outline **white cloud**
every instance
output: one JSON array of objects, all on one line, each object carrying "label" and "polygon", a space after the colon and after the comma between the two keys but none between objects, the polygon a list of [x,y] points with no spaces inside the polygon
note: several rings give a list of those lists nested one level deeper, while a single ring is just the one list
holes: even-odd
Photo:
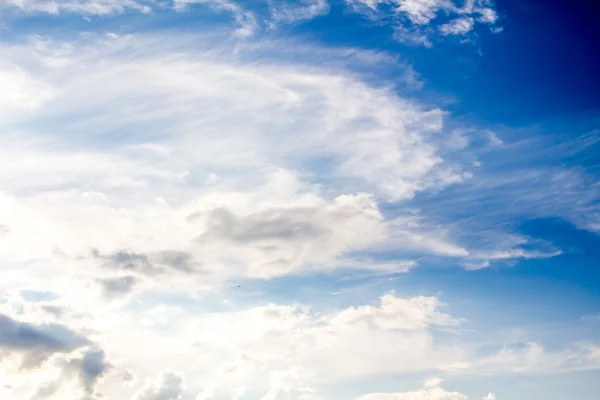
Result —
[{"label": "white cloud", "polygon": [[481,22],[485,23],[494,24],[496,23],[498,19],[498,15],[497,14],[493,9],[489,8],[483,8],[479,10],[480,15],[478,19]]},{"label": "white cloud", "polygon": [[[19,9],[27,15],[37,13],[59,14],[64,13],[80,14],[86,16],[108,16],[130,12],[147,13],[166,10],[189,11],[195,5],[205,6],[216,12],[223,12],[231,14],[235,22],[234,34],[240,38],[249,38],[261,30],[264,26],[273,27],[281,23],[291,23],[315,18],[329,13],[329,4],[327,0],[304,0],[294,3],[283,0],[276,2],[264,0],[262,6],[267,12],[266,14],[250,11],[239,2],[227,0],[174,0],[170,2],[143,0],[129,0],[117,2],[109,0],[78,0],[58,1],[26,0],[8,0],[0,3],[0,7],[10,7]],[[435,29],[423,29],[433,25],[440,14],[459,16],[468,14],[470,18],[457,18],[454,29],[465,29],[466,21],[471,21],[471,28],[474,23],[473,17],[478,22],[491,25],[495,33],[502,29],[494,26],[498,19],[497,13],[491,6],[491,2],[482,0],[469,0],[462,7],[453,0],[345,0],[349,7],[371,16],[387,11],[395,20],[395,36],[398,40],[411,44],[431,47],[431,36]],[[443,34],[451,26],[446,24],[440,30]]]},{"label": "white cloud", "polygon": [[[104,351],[98,348],[89,348],[84,351],[66,356],[55,356],[38,371],[28,372],[21,370],[16,373],[24,375],[30,388],[34,377],[38,377],[38,384],[34,386],[26,398],[32,400],[66,398],[82,398],[87,399],[97,398],[97,386],[103,383],[103,380],[113,367],[106,359]],[[12,377],[9,382],[16,383],[19,381]]]},{"label": "white cloud", "polygon": [[398,14],[405,15],[413,23],[419,25],[425,25],[437,17],[438,12],[443,11],[450,11],[454,9],[454,3],[450,0],[346,0],[347,3],[360,11],[360,6],[367,7],[369,10],[376,11],[383,6],[390,7]]},{"label": "white cloud", "polygon": [[[442,380],[438,379],[431,379],[426,381],[423,390],[400,393],[375,393],[364,395],[355,400],[468,400],[467,396],[458,392],[450,392],[441,387]],[[495,394],[489,393],[487,396],[483,397],[483,400],[496,400]]]},{"label": "white cloud", "polygon": [[457,392],[448,392],[441,388],[437,388],[435,389],[428,389],[421,391],[401,393],[378,393],[366,395],[359,398],[359,400],[467,400],[467,397]]},{"label": "white cloud", "polygon": [[[182,375],[204,378],[190,383],[198,398],[209,399],[232,388],[249,386],[254,390],[267,390],[266,399],[287,398],[293,394],[307,399],[311,392],[308,387],[318,383],[342,381],[378,373],[398,373],[431,370],[462,357],[459,349],[437,343],[430,330],[454,327],[461,322],[441,312],[439,301],[434,298],[419,297],[403,299],[389,293],[382,297],[378,305],[368,305],[322,314],[311,312],[305,307],[273,304],[234,312],[210,313],[197,313],[190,309],[173,308],[163,311],[152,309],[150,313],[119,311],[118,315],[99,304],[92,310],[80,311],[75,319],[65,314],[62,318],[72,324],[86,325],[106,351],[119,357],[112,363],[120,370],[132,370],[147,381],[135,393],[133,400],[179,399],[184,392]],[[80,374],[42,379],[38,391],[45,392],[51,389],[61,397],[97,385],[98,378],[109,368],[102,353],[96,351],[65,364]],[[114,374],[100,382],[100,391],[112,397],[125,396],[127,385]],[[158,366],[166,364],[182,373],[161,372],[157,378],[149,378]],[[76,378],[83,386],[71,386],[71,378]],[[365,349],[361,344],[372,339],[372,345]],[[113,339],[117,328],[119,340]],[[172,333],[165,335],[165,327]],[[48,364],[42,371],[50,371]],[[33,377],[24,375],[30,382]]]},{"label": "white cloud", "polygon": [[361,6],[365,6],[372,10],[376,10],[378,6],[386,2],[386,0],[347,0],[347,1],[350,5],[354,7]]},{"label": "white cloud", "polygon": [[[417,256],[427,254],[481,260],[484,254],[455,241],[454,232],[437,226],[419,213],[387,220],[380,208],[381,198],[401,203],[420,193],[437,190],[468,178],[447,152],[442,111],[424,107],[390,90],[365,84],[358,76],[343,70],[244,59],[243,53],[234,58],[222,50],[203,50],[200,37],[191,48],[183,37],[173,49],[168,38],[150,39],[112,36],[90,42],[65,44],[45,42],[34,50],[14,48],[4,53],[34,83],[50,88],[51,99],[6,115],[0,171],[0,210],[2,271],[1,292],[30,286],[55,292],[61,301],[25,308],[32,318],[64,318],[72,329],[92,329],[106,353],[120,355],[118,366],[130,369],[143,380],[156,373],[152,366],[168,360],[166,367],[184,371],[187,376],[205,376],[217,366],[246,353],[222,380],[234,381],[227,389],[249,386],[248,377],[297,366],[340,381],[365,374],[423,372],[464,364],[468,372],[478,363],[468,347],[436,342],[433,329],[457,329],[458,320],[440,312],[438,303],[432,298],[401,299],[387,296],[381,304],[347,309],[322,317],[291,306],[274,306],[269,310],[278,317],[270,319],[257,310],[190,320],[173,339],[159,333],[174,328],[187,313],[176,307],[159,308],[147,313],[123,313],[122,306],[140,301],[141,292],[160,293],[165,289],[197,294],[199,287],[219,288],[218,282],[229,278],[268,277],[344,267],[365,268],[385,273],[403,271],[415,266]],[[353,254],[362,250],[406,252],[406,259],[382,262]],[[190,343],[204,343],[210,350],[199,365],[189,365]],[[132,396],[112,380],[101,384],[124,398]],[[502,246],[488,258],[525,257],[525,253],[506,253]],[[45,60],[58,56],[67,62],[50,66]],[[56,396],[64,396],[70,388],[62,384]],[[117,326],[124,342],[113,343]],[[195,391],[211,383],[194,381]],[[320,48],[323,61],[329,54]],[[514,358],[505,365],[519,365]],[[529,369],[544,369],[539,363]]]},{"label": "white cloud", "polygon": [[[32,382],[41,382],[31,396],[65,398],[101,392],[112,398],[131,398],[128,386],[108,370],[132,370],[145,384],[135,393],[134,400],[180,399],[184,396],[183,377],[201,399],[264,390],[266,399],[317,398],[313,385],[346,381],[375,374],[568,370],[597,368],[599,352],[595,347],[551,353],[534,343],[527,350],[508,348],[486,358],[477,353],[476,345],[460,340],[461,319],[444,313],[437,297],[402,297],[388,293],[377,303],[324,311],[291,304],[233,307],[217,312],[198,299],[202,291],[218,291],[227,279],[264,278],[349,267],[389,273],[409,270],[423,254],[479,261],[546,256],[547,252],[515,250],[512,242],[490,250],[466,247],[447,229],[417,210],[390,216],[381,205],[401,207],[414,197],[472,179],[448,149],[464,149],[466,145],[448,146],[455,138],[445,132],[443,111],[403,97],[399,91],[366,83],[360,76],[327,61],[331,52],[315,48],[325,66],[284,62],[237,48],[235,57],[229,43],[170,36],[148,38],[112,35],[63,44],[37,38],[31,46],[5,45],[3,77],[8,89],[0,100],[17,111],[2,113],[0,184],[0,261],[3,265],[0,291],[7,299],[0,307],[8,333],[0,334],[1,345],[15,354],[2,358],[2,373],[15,387],[12,398],[27,398]],[[389,399],[462,399],[461,394],[441,389],[439,380],[429,380],[421,391],[367,396]],[[52,292],[58,299],[27,303],[13,294],[16,287]],[[407,258],[383,262],[357,253],[391,250]],[[362,57],[374,63],[385,57],[348,49],[341,57]],[[14,371],[35,346],[31,371]],[[30,332],[43,345],[31,346],[31,339],[10,336],[15,332]],[[244,11],[222,2],[223,9],[243,19]],[[154,379],[158,365],[183,373],[164,372]]]},{"label": "white cloud", "polygon": [[428,298],[422,297],[406,300],[397,298],[393,295],[389,294],[382,297],[380,307],[368,306],[364,306],[357,308],[351,308],[343,311],[336,315],[331,321],[332,325],[357,326],[371,327],[386,330],[417,330],[425,328],[432,325],[445,326],[453,326],[458,324],[458,321],[453,319],[447,315],[438,313],[439,301],[435,298]]},{"label": "white cloud", "polygon": [[217,12],[226,12],[232,14],[238,26],[234,31],[235,35],[241,38],[247,38],[253,35],[258,28],[258,22],[255,14],[245,9],[236,3],[228,0],[173,0],[175,10],[182,11],[186,10],[191,5],[196,4],[206,6]]},{"label": "white cloud", "polygon": [[178,400],[182,399],[183,393],[183,377],[176,373],[169,371],[162,371],[156,379],[147,382],[143,387],[139,389],[133,397],[132,400]]},{"label": "white cloud", "polygon": [[400,25],[395,28],[394,33],[394,38],[400,42],[405,43],[411,45],[415,45],[419,46],[422,45],[426,47],[431,48],[433,45],[431,41],[431,30],[426,28],[418,27],[414,27],[408,28],[402,25]]},{"label": "white cloud", "polygon": [[473,29],[474,23],[473,18],[467,18],[458,18],[446,24],[440,26],[439,31],[444,35],[463,35],[469,32]]},{"label": "white cloud", "polygon": [[0,112],[0,122],[11,114],[20,109],[30,110],[38,108],[45,102],[51,99],[55,92],[53,87],[37,80],[25,71],[14,65],[5,65],[0,67],[0,85],[3,89],[0,93],[0,104],[3,108]]},{"label": "white cloud", "polygon": [[[491,356],[478,355],[477,343],[467,342],[459,336],[461,320],[442,312],[439,300],[432,297],[403,298],[388,293],[377,303],[318,313],[299,305],[271,304],[232,311],[207,313],[194,307],[151,307],[145,312],[120,308],[118,313],[98,303],[93,309],[83,306],[76,316],[65,314],[61,318],[72,326],[86,326],[96,340],[108,353],[119,357],[111,357],[111,369],[119,368],[114,372],[132,370],[145,382],[135,393],[134,400],[178,399],[185,393],[196,393],[200,399],[218,398],[235,388],[238,393],[249,388],[252,393],[263,391],[267,399],[318,399],[318,391],[312,390],[323,384],[335,384],[381,374],[428,374],[444,371],[457,374],[523,373],[591,369],[597,368],[600,354],[595,346],[575,348],[558,352],[548,352],[534,342],[526,346],[507,346]],[[8,376],[15,388],[31,388],[30,381],[41,381],[38,392],[53,391],[58,398],[73,397],[68,393],[83,393],[84,387],[93,387],[110,398],[131,398],[129,383],[117,378],[121,374],[113,374],[102,380],[108,367],[103,353],[96,351],[89,357],[68,357],[71,361],[44,365],[38,379],[36,369],[26,373],[15,371]],[[430,398],[453,399],[459,394],[441,389],[442,379],[428,379],[421,391],[380,395],[393,399]],[[157,367],[166,365],[180,373],[164,372],[154,379]],[[191,378],[189,391],[184,391],[183,374]],[[34,315],[28,309],[24,309],[31,319]]]},{"label": "white cloud", "polygon": [[468,400],[468,397],[458,392],[450,392],[440,387],[441,381],[437,380],[436,382],[428,381],[423,390],[400,393],[374,393],[365,395],[358,398],[357,400]]},{"label": "white cloud", "polygon": [[275,23],[279,22],[290,23],[303,20],[309,20],[319,16],[328,14],[329,10],[329,3],[325,0],[304,0],[296,4],[285,2],[280,5],[275,6],[272,10],[272,17]]},{"label": "white cloud", "polygon": [[261,400],[287,400],[292,399],[292,393],[298,389],[308,372],[299,367],[294,367],[286,371],[275,371],[271,372],[270,381],[270,389]]},{"label": "white cloud", "polygon": [[416,24],[426,24],[436,17],[438,11],[442,9],[449,9],[453,7],[452,1],[447,0],[399,0],[401,1],[396,1],[399,12],[405,12],[411,21]]},{"label": "white cloud", "polygon": [[214,384],[209,384],[200,392],[196,395],[195,400],[210,400],[214,398],[215,394],[215,389]]},{"label": "white cloud", "polygon": [[[429,330],[456,327],[459,321],[439,311],[438,299],[423,297],[404,299],[389,294],[382,297],[378,306],[370,305],[347,309],[320,316],[298,307],[271,305],[234,313],[209,315],[199,319],[194,334],[195,342],[205,355],[218,351],[226,351],[232,356],[241,353],[245,354],[243,360],[251,361],[260,370],[260,365],[290,365],[313,373],[310,381],[335,381],[381,373],[398,373],[434,369],[445,364],[441,360],[459,356],[461,351],[457,348],[437,346]],[[359,344],[366,340],[372,343],[367,349]],[[223,371],[234,371],[239,367],[226,367]],[[191,333],[191,328],[188,324],[184,330]]]},{"label": "white cloud", "polygon": [[[187,51],[186,60],[171,57],[164,41],[140,43],[136,37],[110,36],[91,43],[48,44],[19,55],[26,60],[21,69],[49,87],[60,87],[60,93],[41,109],[28,109],[27,114],[12,114],[4,138],[0,176],[2,187],[0,219],[5,231],[0,247],[7,249],[5,261],[26,262],[50,258],[64,266],[78,262],[88,265],[81,279],[100,279],[109,290],[117,278],[135,282],[127,270],[107,269],[109,258],[122,254],[134,254],[161,268],[170,268],[176,274],[188,269],[223,277],[245,275],[270,277],[297,271],[353,264],[344,254],[387,242],[392,225],[381,216],[376,197],[399,201],[425,190],[440,188],[468,179],[468,174],[439,155],[443,112],[403,99],[390,90],[367,86],[351,74],[287,65],[247,64],[223,55]],[[413,232],[411,223],[395,220],[393,228],[407,248],[430,252],[428,232]],[[43,61],[57,52],[68,62],[59,67],[49,67]],[[187,258],[185,269],[164,258],[168,253]],[[18,132],[24,123],[33,124],[26,141]],[[431,237],[434,248],[446,246],[443,239]],[[79,235],[86,226],[96,227],[86,236]],[[131,132],[126,136],[112,135],[120,131]],[[162,49],[160,56],[152,52],[152,48]],[[173,56],[183,50],[175,46]]]},{"label": "white cloud", "polygon": [[369,10],[376,11],[383,6],[392,8],[396,14],[405,16],[413,23],[417,25],[424,25],[428,24],[437,17],[438,13],[442,11],[447,12],[452,12],[455,8],[454,3],[450,0],[346,0],[347,3],[360,11],[360,6],[367,7]]},{"label": "white cloud", "polygon": [[425,388],[431,388],[440,387],[443,382],[443,380],[439,378],[432,378],[425,380],[423,387]]},{"label": "white cloud", "polygon": [[141,12],[149,12],[151,9],[152,2],[143,1],[127,0],[117,2],[110,0],[78,0],[56,1],[24,0],[8,0],[3,2],[0,6],[10,6],[17,7],[23,11],[29,13],[42,13],[59,14],[63,12],[87,15],[109,15],[119,13],[123,13],[129,10]]},{"label": "white cloud", "polygon": [[462,372],[470,370],[475,370],[482,374],[495,374],[503,372],[523,374],[540,371],[551,372],[596,370],[599,366],[598,348],[594,345],[583,343],[576,343],[559,350],[548,351],[541,343],[530,341],[523,343],[505,344],[501,349],[487,356],[476,356],[470,362],[452,364],[442,367],[442,370],[453,372]]},{"label": "white cloud", "polygon": [[[484,0],[469,0],[465,2],[449,0],[347,0],[345,1],[357,11],[362,12],[368,16],[387,15],[395,21],[394,38],[401,42],[412,45],[420,45],[432,48],[436,30],[444,36],[453,35],[464,35],[472,31],[476,22],[493,25],[498,21],[498,16],[490,1]],[[442,15],[453,19],[449,23],[440,24],[438,18]],[[493,26],[494,30],[499,29]]]}]

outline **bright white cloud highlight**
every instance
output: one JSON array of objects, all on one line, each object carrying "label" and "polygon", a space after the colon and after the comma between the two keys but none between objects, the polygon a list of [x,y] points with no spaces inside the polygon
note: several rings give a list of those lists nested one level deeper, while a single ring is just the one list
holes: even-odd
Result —
[{"label": "bright white cloud highlight", "polygon": [[146,383],[132,398],[132,400],[181,400],[183,393],[182,385],[183,383],[183,378],[179,375],[170,371],[163,371],[153,380]]},{"label": "bright white cloud highlight", "polygon": [[[388,13],[396,22],[394,37],[401,42],[413,45],[421,45],[432,48],[435,32],[439,31],[443,36],[456,35],[466,35],[474,29],[476,22],[494,25],[499,18],[492,6],[492,2],[488,0],[469,0],[465,2],[449,0],[346,0],[354,9],[367,15],[379,15]],[[451,21],[443,23],[439,21],[444,17],[450,17]]]},{"label": "bright white cloud highlight", "polygon": [[473,27],[474,23],[473,18],[458,18],[446,24],[440,26],[440,32],[444,35],[463,35],[471,31]]},{"label": "bright white cloud highlight", "polygon": [[357,400],[468,400],[468,397],[458,392],[450,392],[441,387],[441,380],[437,379],[433,379],[426,382],[425,386],[422,390],[399,393],[374,393],[365,395],[358,398]]},{"label": "bright white cloud highlight", "polygon": [[0,66],[0,85],[2,88],[0,95],[0,105],[2,105],[2,111],[0,111],[0,121],[16,111],[23,109],[34,109],[53,97],[54,88],[37,80],[31,76],[25,71],[13,65]]}]

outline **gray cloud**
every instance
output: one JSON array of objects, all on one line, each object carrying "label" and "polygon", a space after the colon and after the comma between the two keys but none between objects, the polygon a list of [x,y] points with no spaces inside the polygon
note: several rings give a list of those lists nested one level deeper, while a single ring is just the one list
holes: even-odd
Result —
[{"label": "gray cloud", "polygon": [[99,280],[100,285],[101,285],[104,292],[105,296],[110,297],[115,297],[124,295],[132,291],[133,287],[139,280],[132,276],[124,276],[120,277],[110,278]]},{"label": "gray cloud", "polygon": [[160,252],[157,255],[158,262],[162,264],[183,272],[191,272],[194,270],[194,266],[197,265],[193,260],[192,256],[185,252],[179,251],[169,250]]},{"label": "gray cloud", "polygon": [[106,355],[103,350],[96,348],[92,348],[85,353],[82,359],[76,360],[74,365],[78,368],[79,371],[78,375],[81,383],[84,389],[87,394],[92,394],[99,379],[113,367],[106,359]]},{"label": "gray cloud", "polygon": [[50,304],[42,304],[40,307],[41,309],[50,314],[55,316],[56,317],[60,317],[64,314],[65,310],[65,308],[58,306]]},{"label": "gray cloud", "polygon": [[105,352],[99,348],[93,347],[85,352],[81,357],[68,360],[60,360],[56,365],[61,367],[61,374],[55,379],[40,383],[29,400],[35,400],[44,399],[54,395],[66,381],[77,379],[85,395],[82,399],[96,399],[95,390],[97,384],[100,378],[114,367],[107,361]]},{"label": "gray cloud", "polygon": [[24,353],[22,368],[29,368],[37,366],[47,359],[52,353],[67,353],[84,346],[90,344],[90,341],[86,338],[62,325],[56,324],[38,324],[40,325],[17,321],[5,315],[0,314],[0,349]]},{"label": "gray cloud", "polygon": [[129,370],[125,370],[122,375],[122,377],[123,381],[130,382],[134,380],[134,376],[132,372]]},{"label": "gray cloud", "polygon": [[328,235],[330,231],[314,222],[319,218],[319,209],[308,208],[278,209],[272,209],[258,212],[242,218],[235,215],[223,208],[215,209],[208,214],[208,233],[202,236],[200,240],[207,238],[223,239],[242,244],[249,244],[273,239],[284,240],[294,240],[311,239]]},{"label": "gray cloud", "polygon": [[[174,250],[167,250],[149,254],[138,253],[124,250],[109,254],[103,254],[95,248],[92,253],[93,257],[102,261],[105,267],[115,269],[128,271],[145,275],[156,275],[164,273],[168,269],[191,273],[198,272],[199,263],[195,262],[190,254],[182,251]],[[120,278],[103,280],[103,286],[107,292],[121,291],[120,289],[127,288],[131,289],[134,283],[132,276],[127,279]]]},{"label": "gray cloud", "polygon": [[111,254],[105,255],[101,254],[99,250],[94,249],[92,254],[95,258],[103,260],[105,266],[116,269],[128,270],[148,274],[153,274],[160,273],[160,270],[150,263],[148,255],[139,253],[131,252],[126,250],[122,250]]}]

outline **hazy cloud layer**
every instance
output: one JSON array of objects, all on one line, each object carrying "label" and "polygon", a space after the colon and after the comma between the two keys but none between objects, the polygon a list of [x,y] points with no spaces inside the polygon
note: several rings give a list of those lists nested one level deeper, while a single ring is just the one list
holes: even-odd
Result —
[{"label": "hazy cloud layer", "polygon": [[[600,366],[600,348],[592,341],[561,341],[548,346],[538,331],[499,339],[474,328],[462,311],[470,296],[446,306],[443,292],[424,295],[367,290],[357,283],[356,294],[343,298],[328,288],[304,302],[291,297],[301,280],[306,287],[329,281],[353,283],[354,276],[383,280],[400,279],[423,263],[478,269],[526,259],[554,257],[569,249],[519,233],[512,220],[558,216],[585,230],[598,231],[600,190],[590,174],[552,157],[555,146],[574,154],[597,143],[597,133],[550,146],[535,136],[526,142],[504,141],[501,134],[455,120],[451,113],[414,95],[425,85],[411,66],[391,54],[355,48],[328,48],[291,39],[269,40],[259,34],[326,15],[331,9],[328,1],[272,1],[262,12],[225,0],[122,2],[91,0],[58,2],[12,1],[2,3],[2,11],[9,10],[9,22],[35,15],[104,18],[204,11],[227,21],[214,30],[188,33],[166,29],[153,33],[75,32],[58,36],[19,35],[0,44],[0,265],[0,398],[17,399],[207,400],[212,399],[317,400],[326,385],[344,385],[378,376],[395,376],[417,384],[382,393],[369,389],[348,397],[363,400],[465,400],[467,395],[436,378],[419,385],[418,379],[433,376],[465,378],[515,373],[532,374],[597,370]],[[489,1],[387,0],[353,0],[347,6],[373,20],[389,16],[397,39],[430,46],[438,38],[465,40],[483,25],[497,27],[499,17]],[[553,162],[532,166],[533,153]],[[372,71],[385,72],[376,80]]]}]

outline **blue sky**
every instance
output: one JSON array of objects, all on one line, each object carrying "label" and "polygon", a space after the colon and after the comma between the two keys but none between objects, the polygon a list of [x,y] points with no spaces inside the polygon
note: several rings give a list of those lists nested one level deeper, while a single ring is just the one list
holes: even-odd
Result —
[{"label": "blue sky", "polygon": [[590,1],[434,0],[9,0],[0,3],[0,336],[0,395],[1,399],[220,400],[596,400],[600,390],[600,76],[600,9]]}]

